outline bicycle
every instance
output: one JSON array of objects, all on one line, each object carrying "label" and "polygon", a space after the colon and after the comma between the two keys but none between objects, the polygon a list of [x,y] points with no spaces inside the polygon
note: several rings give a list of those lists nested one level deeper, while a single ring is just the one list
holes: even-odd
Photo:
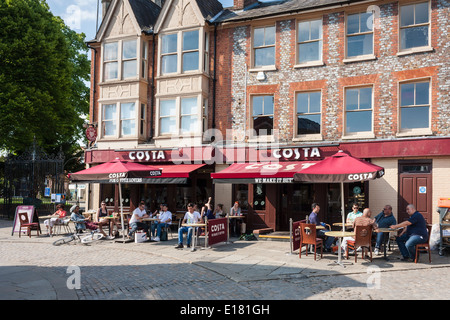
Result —
[{"label": "bicycle", "polygon": [[64,237],[53,242],[53,246],[58,246],[69,243],[75,241],[79,242],[85,245],[88,245],[93,242],[101,239],[104,238],[103,234],[102,234],[96,230],[92,231],[90,235],[82,236],[81,235],[77,233],[73,233],[68,236]]}]

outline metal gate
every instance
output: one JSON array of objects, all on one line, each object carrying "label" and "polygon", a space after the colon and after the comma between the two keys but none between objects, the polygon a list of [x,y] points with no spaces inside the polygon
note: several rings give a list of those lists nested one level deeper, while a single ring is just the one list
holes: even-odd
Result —
[{"label": "metal gate", "polygon": [[64,156],[61,151],[56,155],[48,155],[42,150],[35,140],[31,147],[19,156],[8,154],[5,161],[2,202],[0,202],[0,216],[9,218],[13,218],[16,206],[21,205],[34,205],[39,212],[52,212],[54,206],[51,202],[50,197],[44,197],[45,187],[50,188],[51,193],[64,193]]}]

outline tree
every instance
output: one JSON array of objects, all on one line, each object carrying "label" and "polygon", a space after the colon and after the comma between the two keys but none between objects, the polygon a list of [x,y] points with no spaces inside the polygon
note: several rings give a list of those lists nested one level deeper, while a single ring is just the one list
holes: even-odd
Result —
[{"label": "tree", "polygon": [[0,149],[17,154],[31,145],[34,137],[46,152],[61,150],[69,157],[79,151],[78,141],[83,135],[83,120],[81,116],[89,113],[89,89],[84,82],[89,80],[90,66],[87,56],[88,49],[84,41],[85,35],[74,32],[65,25],[61,18],[53,16],[45,0],[0,0]]}]

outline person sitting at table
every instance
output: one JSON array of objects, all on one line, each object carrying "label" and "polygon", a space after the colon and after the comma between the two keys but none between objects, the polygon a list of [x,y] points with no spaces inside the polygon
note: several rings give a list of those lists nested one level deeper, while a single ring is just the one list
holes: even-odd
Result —
[{"label": "person sitting at table", "polygon": [[[324,239],[324,251],[327,252],[331,252],[331,248],[336,239],[334,237],[326,236],[325,233],[330,230],[324,229],[326,230],[317,230],[316,233],[317,237]],[[319,221],[318,216],[319,210],[320,212],[320,207],[318,203],[313,203],[311,207],[312,207],[312,211],[310,215],[309,216],[309,224],[314,224],[317,226],[321,226],[325,227],[327,225],[324,223]]]},{"label": "person sitting at table", "polygon": [[[395,218],[392,213],[392,206],[390,205],[385,205],[382,212],[378,214],[375,218],[375,222],[377,223],[379,229],[380,228],[389,228],[389,226],[394,225],[397,223]],[[374,252],[375,255],[380,255],[380,250],[381,244],[383,240],[384,233],[380,232],[376,232],[375,231],[374,236],[376,238],[376,242]]]},{"label": "person sitting at table", "polygon": [[131,239],[132,236],[137,229],[140,228],[144,229],[147,234],[148,234],[149,230],[149,225],[143,222],[143,218],[148,218],[149,216],[146,212],[145,208],[145,204],[144,202],[140,202],[139,206],[133,211],[132,216],[129,222],[130,228],[131,228],[128,234],[128,238]]},{"label": "person sitting at table", "polygon": [[353,223],[354,221],[357,217],[361,217],[363,214],[363,213],[359,211],[359,207],[357,203],[354,203],[352,206],[352,212],[350,212],[347,216],[346,223]]},{"label": "person sitting at table", "polygon": [[80,207],[76,205],[73,205],[70,210],[71,214],[70,219],[75,222],[75,226],[77,233],[82,233],[84,229],[85,230],[87,229],[92,230],[96,230],[98,227],[98,225],[90,221],[89,222],[89,218],[85,218],[81,213],[80,210],[79,212]]},{"label": "person sitting at table", "polygon": [[[162,228],[166,228],[171,224],[172,220],[172,214],[168,209],[168,205],[166,204],[161,204],[162,210],[162,211],[159,215],[158,220],[153,222],[151,226],[151,240],[156,241],[160,241],[161,231]],[[156,231],[156,238],[155,235],[155,229]]]},{"label": "person sitting at table", "polygon": [[164,210],[163,208],[164,204],[162,202],[160,205],[159,211],[158,209],[154,211],[154,212],[150,214],[150,217],[153,218],[157,217],[159,215],[163,214]]},{"label": "person sitting at table", "polygon": [[[374,219],[371,218],[371,209],[369,208],[364,208],[362,216],[355,218],[354,222],[353,223],[353,229],[357,226],[371,226],[374,231],[378,226]],[[344,237],[341,246],[343,250],[343,252],[345,252],[347,245],[347,241],[349,240],[353,241],[356,240],[352,237]]]},{"label": "person sitting at table", "polygon": [[[188,223],[186,224],[200,223],[202,219],[201,220],[201,216],[199,212],[194,210],[194,205],[193,203],[189,203],[187,207],[188,211],[186,212],[182,222],[183,224]],[[183,248],[183,234],[187,232],[187,247],[191,246],[192,235],[193,231],[193,227],[184,226],[184,227],[179,228],[178,233],[178,243],[176,247],[174,248],[178,249]]]},{"label": "person sitting at table", "polygon": [[107,226],[106,225],[110,226],[110,222],[113,226],[112,227],[116,226],[118,230],[116,219],[107,219],[108,213],[106,206],[106,202],[102,201],[101,206],[97,211],[94,222],[98,224],[98,228],[105,238],[109,238],[106,234],[103,229],[103,226]]},{"label": "person sitting at table", "polygon": [[226,215],[223,209],[223,204],[217,204],[216,209],[215,209],[213,214],[214,214],[216,219],[225,217]]},{"label": "person sitting at table", "polygon": [[217,217],[213,214],[211,203],[211,197],[209,197],[208,201],[202,208],[202,210],[201,215],[203,219],[203,217],[207,217],[209,219],[207,220],[214,219]]},{"label": "person sitting at table", "polygon": [[64,205],[59,203],[56,207],[57,211],[56,212],[52,214],[52,218],[45,220],[44,223],[47,229],[47,236],[53,236],[52,231],[53,226],[59,224],[63,224],[65,219],[61,219],[66,217],[67,213],[64,209]]},{"label": "person sitting at table", "polygon": [[406,211],[410,217],[405,221],[398,224],[392,225],[389,227],[392,229],[404,228],[400,234],[397,238],[397,242],[400,252],[403,257],[400,261],[414,261],[415,255],[416,254],[415,247],[418,244],[426,243],[428,240],[428,232],[425,219],[420,212],[418,212],[413,204],[407,204]]}]

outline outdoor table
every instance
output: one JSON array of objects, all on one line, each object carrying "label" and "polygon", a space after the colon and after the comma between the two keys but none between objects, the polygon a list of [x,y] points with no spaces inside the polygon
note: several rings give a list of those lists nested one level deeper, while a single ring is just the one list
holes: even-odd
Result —
[{"label": "outdoor table", "polygon": [[[342,227],[343,225],[343,223],[341,222],[336,222],[338,223],[333,223],[333,227],[334,226]],[[353,224],[351,223],[346,223],[344,224],[345,228],[348,228],[353,227]]]},{"label": "outdoor table", "polygon": [[[227,215],[227,218],[236,219],[242,219],[246,216],[242,215],[238,216],[233,216]],[[229,242],[230,235],[230,231],[229,222],[230,222],[228,219],[228,226],[227,230],[228,230],[227,238],[227,242]]]},{"label": "outdoor table", "polygon": [[336,261],[334,262],[345,268],[345,266],[341,260],[341,238],[346,237],[354,237],[355,235],[355,233],[353,232],[341,231],[329,231],[324,233],[327,236],[337,237],[338,239],[338,259],[337,263]]},{"label": "outdoor table", "polygon": [[[187,227],[192,227],[193,229],[193,237],[191,247],[191,251],[195,251],[195,247],[197,235],[198,231],[197,232],[197,227],[206,227],[206,224],[204,223],[184,223],[180,226]],[[206,240],[205,242],[205,249],[206,247]],[[205,233],[206,235],[206,231],[205,229]]]},{"label": "outdoor table", "polygon": [[384,254],[384,258],[385,260],[389,260],[387,257],[386,246],[387,248],[387,241],[389,238],[389,233],[392,232],[396,231],[398,229],[384,228],[379,228],[374,231],[379,232],[380,232],[384,233],[383,238]]},{"label": "outdoor table", "polygon": [[55,216],[51,215],[47,215],[45,216],[39,216],[39,219],[45,219],[58,218]]}]

